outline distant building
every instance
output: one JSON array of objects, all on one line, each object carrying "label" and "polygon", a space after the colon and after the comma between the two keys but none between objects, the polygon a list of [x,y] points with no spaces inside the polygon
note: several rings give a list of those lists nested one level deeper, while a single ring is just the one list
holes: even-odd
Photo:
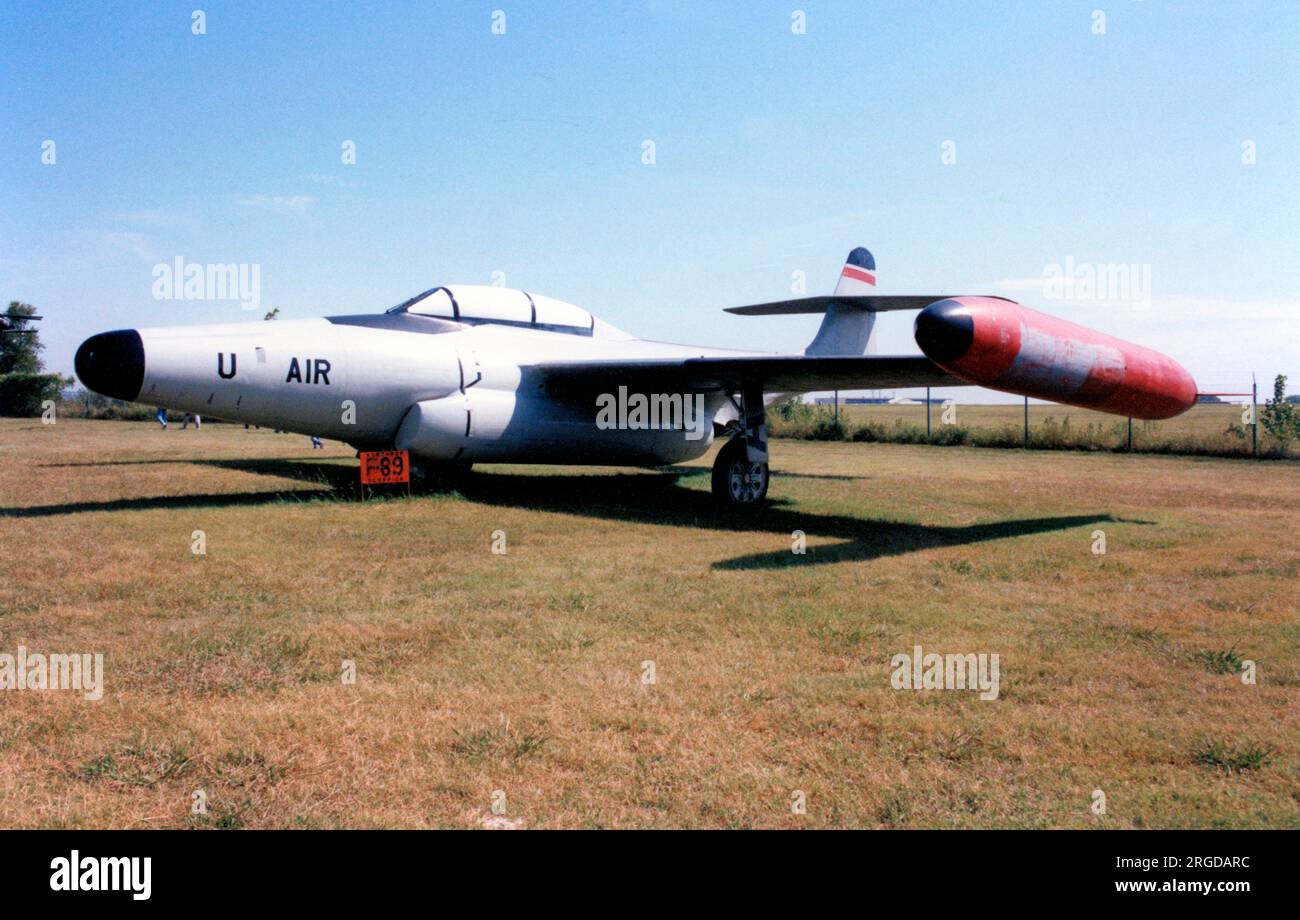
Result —
[{"label": "distant building", "polygon": [[[882,397],[843,397],[839,399],[839,405],[924,405],[926,401],[922,398],[917,398],[901,396]],[[812,401],[818,405],[835,405],[835,397],[817,397]],[[932,398],[931,403],[940,404],[945,400],[938,398]]]},{"label": "distant building", "polygon": [[[895,402],[894,399],[882,397],[846,397],[839,399],[839,405],[860,405],[889,404]],[[833,405],[835,401],[834,397],[817,397],[814,402],[819,405]]]}]

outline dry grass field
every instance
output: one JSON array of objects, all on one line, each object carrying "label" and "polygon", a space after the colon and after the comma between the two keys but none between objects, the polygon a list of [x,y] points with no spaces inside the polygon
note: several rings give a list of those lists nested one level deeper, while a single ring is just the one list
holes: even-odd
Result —
[{"label": "dry grass field", "polygon": [[[482,466],[458,493],[356,501],[356,463],[346,446],[312,452],[307,438],[212,424],[197,432],[122,421],[0,421],[0,651],[103,653],[104,698],[90,702],[74,691],[0,690],[0,827],[1300,827],[1300,464],[1281,462],[774,441],[772,506],[747,518],[720,518],[709,504],[707,463],[661,471]],[[1000,694],[994,701],[963,690],[893,690],[890,658],[919,644],[928,652],[999,654]],[[1239,660],[1255,661],[1257,684],[1242,683]],[[807,533],[807,555],[791,553],[794,530]],[[206,534],[206,555],[191,552],[194,530]],[[505,531],[506,554],[492,553],[493,531]],[[355,662],[356,683],[342,681],[343,661]],[[1106,554],[1093,554],[1095,530],[1105,532]],[[196,790],[206,795],[206,814],[192,813]],[[1105,814],[1093,813],[1094,789],[1105,794]],[[806,814],[791,809],[796,790],[805,794]]]},{"label": "dry grass field", "polygon": [[[1242,424],[1242,406],[1230,404],[1201,404],[1174,419],[1150,422],[1135,421],[1135,429],[1154,435],[1221,434],[1231,423]],[[1030,404],[1030,428],[1045,424],[1050,420],[1061,423],[1068,419],[1071,425],[1078,428],[1094,425],[1116,435],[1115,442],[1119,444],[1126,420],[1101,412],[1053,404]],[[1023,404],[966,404],[958,399],[955,412],[956,424],[977,429],[1012,427],[1020,431],[1024,422]],[[921,403],[914,405],[840,405],[846,422],[874,422],[888,424],[900,421],[906,424],[925,426],[926,406]],[[942,406],[934,403],[931,408],[932,425],[937,428],[941,424]]]}]

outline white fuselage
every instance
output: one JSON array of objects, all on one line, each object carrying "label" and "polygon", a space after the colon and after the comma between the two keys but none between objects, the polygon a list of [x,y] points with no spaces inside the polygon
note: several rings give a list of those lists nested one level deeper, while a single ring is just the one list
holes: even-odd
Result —
[{"label": "white fuselage", "polygon": [[[581,335],[481,321],[477,324],[419,317],[407,325],[430,327],[430,331],[375,327],[378,317],[335,318],[139,329],[144,351],[144,375],[138,401],[201,414],[341,440],[362,448],[397,447],[429,460],[577,463],[670,463],[701,456],[714,440],[711,423],[703,434],[682,429],[616,430],[598,427],[596,404],[590,397],[554,396],[530,367],[545,362],[754,354],[638,340],[593,319],[590,333]],[[722,422],[734,416],[726,394],[712,393],[705,396],[706,418]]]}]

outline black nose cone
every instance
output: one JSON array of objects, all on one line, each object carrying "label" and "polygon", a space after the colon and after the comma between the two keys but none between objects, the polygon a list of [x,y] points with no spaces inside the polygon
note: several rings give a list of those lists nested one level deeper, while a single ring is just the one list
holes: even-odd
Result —
[{"label": "black nose cone", "polygon": [[925,355],[939,364],[951,362],[960,358],[969,350],[974,338],[974,322],[967,307],[955,300],[942,300],[927,306],[917,317],[914,328],[915,339]]},{"label": "black nose cone", "polygon": [[130,401],[138,399],[144,376],[144,352],[141,336],[134,329],[108,332],[92,336],[82,343],[75,355],[75,374],[87,388],[109,397]]}]

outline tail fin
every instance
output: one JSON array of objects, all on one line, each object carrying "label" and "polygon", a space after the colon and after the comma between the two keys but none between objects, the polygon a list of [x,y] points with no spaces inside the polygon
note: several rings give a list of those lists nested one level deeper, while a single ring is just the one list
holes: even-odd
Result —
[{"label": "tail fin", "polygon": [[[873,334],[876,311],[857,308],[833,300],[826,308],[824,318],[815,337],[805,350],[805,355],[863,355],[874,349]],[[857,247],[850,252],[842,270],[833,297],[854,297],[874,294],[876,281],[875,261],[871,253],[864,247]]]},{"label": "tail fin", "polygon": [[[725,308],[728,313],[749,316],[761,316],[824,313],[824,318],[816,336],[804,351],[806,355],[829,356],[860,356],[874,351],[873,329],[877,313],[886,311],[921,310],[933,303],[957,295],[947,294],[915,295],[875,295],[876,274],[874,258],[868,250],[859,246],[849,254],[833,295],[804,297],[787,300]],[[970,295],[988,297],[996,295]]]},{"label": "tail fin", "polygon": [[842,270],[839,280],[834,292],[835,295],[852,296],[870,295],[875,293],[876,277],[875,262],[871,253],[865,247],[857,247],[851,251]]}]

